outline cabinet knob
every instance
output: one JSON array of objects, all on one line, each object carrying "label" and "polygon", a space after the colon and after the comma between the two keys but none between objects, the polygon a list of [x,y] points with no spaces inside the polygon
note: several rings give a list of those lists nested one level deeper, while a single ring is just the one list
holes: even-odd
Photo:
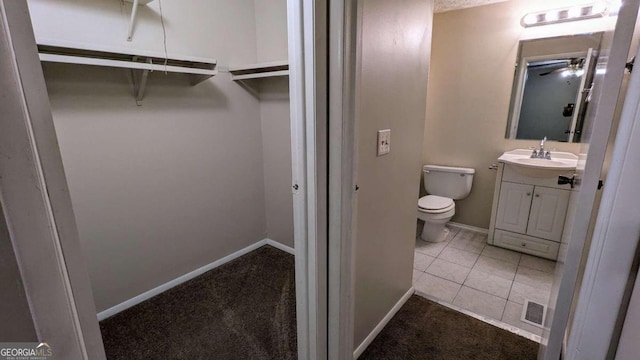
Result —
[{"label": "cabinet knob", "polygon": [[523,241],[521,245],[524,247],[526,247],[526,243],[524,242]]},{"label": "cabinet knob", "polygon": [[535,194],[535,197],[540,197],[540,195],[539,194]]},{"label": "cabinet knob", "polygon": [[531,192],[527,192],[526,195],[527,196],[531,196]]}]

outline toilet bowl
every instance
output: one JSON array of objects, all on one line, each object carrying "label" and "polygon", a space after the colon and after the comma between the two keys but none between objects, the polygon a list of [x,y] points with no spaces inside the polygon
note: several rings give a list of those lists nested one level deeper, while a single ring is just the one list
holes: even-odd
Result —
[{"label": "toilet bowl", "polygon": [[418,206],[418,219],[423,220],[425,223],[421,234],[421,238],[426,241],[433,242],[440,242],[445,240],[448,235],[449,231],[445,226],[455,214],[455,204],[453,200],[449,198],[433,195],[428,195],[419,199]]},{"label": "toilet bowl", "polygon": [[475,170],[470,168],[451,167],[431,165],[425,165],[423,169],[424,177],[424,186],[428,194],[418,200],[417,218],[425,222],[420,238],[430,242],[441,242],[447,239],[449,231],[445,226],[455,214],[455,204],[454,200],[464,199],[469,195]]}]

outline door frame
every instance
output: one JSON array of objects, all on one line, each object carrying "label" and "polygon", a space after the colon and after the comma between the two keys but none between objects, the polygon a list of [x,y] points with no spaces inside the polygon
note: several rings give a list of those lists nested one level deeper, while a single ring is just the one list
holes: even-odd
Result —
[{"label": "door frame", "polygon": [[6,112],[1,124],[0,139],[0,198],[39,342],[49,342],[55,357],[70,359],[106,359],[87,270],[80,247],[79,238],[51,113],[51,109],[26,1],[0,0],[0,34],[3,43],[1,52],[3,73],[0,79],[3,95],[0,100]]},{"label": "door frame", "polygon": [[287,0],[291,136],[292,158],[292,177],[294,224],[298,359],[327,359],[327,230],[327,160],[327,85],[327,28],[328,4],[326,0],[305,1],[301,0]]},{"label": "door frame", "polygon": [[[592,137],[588,147],[588,154],[580,154],[586,158],[580,189],[577,193],[576,207],[577,211],[570,231],[566,261],[558,263],[551,296],[554,311],[548,318],[544,335],[548,340],[542,344],[538,359],[555,360],[561,356],[567,336],[567,329],[572,312],[574,296],[580,275],[584,247],[594,216],[605,217],[609,214],[594,212],[597,189],[607,148],[615,110],[619,100],[624,69],[635,26],[640,0],[626,0],[620,9],[613,33],[605,32],[601,45],[599,56],[607,56],[606,72],[599,88],[594,90],[594,97],[598,99],[598,107],[593,115]],[[599,250],[592,240],[588,258],[595,256]],[[609,53],[604,53],[602,43],[610,41],[611,47]],[[594,275],[591,268],[587,268],[582,276],[586,279]],[[574,313],[577,322],[582,314]],[[557,275],[561,274],[560,282],[557,282]],[[570,342],[573,333],[567,338]],[[595,92],[599,91],[599,96]]]},{"label": "door frame", "polygon": [[[356,204],[355,163],[356,146],[355,107],[355,77],[357,0],[315,0],[315,7],[305,1],[289,0],[289,14],[300,14],[289,18],[289,41],[293,166],[293,185],[306,182],[306,200],[302,188],[294,192],[294,210],[295,224],[306,224],[296,231],[296,274],[306,273],[305,279],[296,279],[299,309],[308,309],[308,317],[298,318],[299,359],[352,359],[354,350],[353,338],[354,314],[353,288],[354,256],[353,212]],[[294,64],[303,64],[304,69],[296,68]],[[315,196],[315,204],[309,200]],[[305,344],[301,348],[300,338]]]},{"label": "door frame", "polygon": [[329,123],[328,138],[331,144],[329,148],[328,176],[329,195],[328,202],[329,221],[328,244],[328,281],[327,285],[328,299],[328,359],[352,359],[354,352],[354,319],[355,227],[357,196],[356,171],[357,148],[355,114],[355,97],[358,0],[330,0],[329,27]]},{"label": "door frame", "polygon": [[584,276],[575,311],[575,320],[571,328],[567,353],[567,359],[582,359],[587,353],[589,358],[608,359],[615,356],[622,327],[636,277],[640,231],[640,219],[637,215],[640,211],[640,193],[637,188],[637,179],[640,174],[640,110],[640,71],[632,74],[624,104],[613,150],[612,161],[607,177],[595,227]]}]

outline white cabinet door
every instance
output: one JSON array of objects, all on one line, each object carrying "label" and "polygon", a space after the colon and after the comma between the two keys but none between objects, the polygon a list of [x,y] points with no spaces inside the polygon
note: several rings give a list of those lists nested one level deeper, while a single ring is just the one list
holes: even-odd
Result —
[{"label": "white cabinet door", "polygon": [[525,233],[527,228],[529,213],[534,186],[507,182],[502,182],[500,191],[495,228],[521,233]]},{"label": "white cabinet door", "polygon": [[528,235],[560,242],[564,226],[570,191],[566,190],[543,187],[535,187],[529,220],[526,233]]}]

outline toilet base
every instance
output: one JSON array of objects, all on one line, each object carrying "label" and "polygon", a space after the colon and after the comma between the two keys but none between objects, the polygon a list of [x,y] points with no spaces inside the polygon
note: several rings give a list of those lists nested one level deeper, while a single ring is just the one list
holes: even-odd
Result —
[{"label": "toilet base", "polygon": [[425,223],[420,238],[425,241],[437,243],[446,240],[450,232],[450,230],[446,227],[446,223],[437,224],[431,223]]}]

